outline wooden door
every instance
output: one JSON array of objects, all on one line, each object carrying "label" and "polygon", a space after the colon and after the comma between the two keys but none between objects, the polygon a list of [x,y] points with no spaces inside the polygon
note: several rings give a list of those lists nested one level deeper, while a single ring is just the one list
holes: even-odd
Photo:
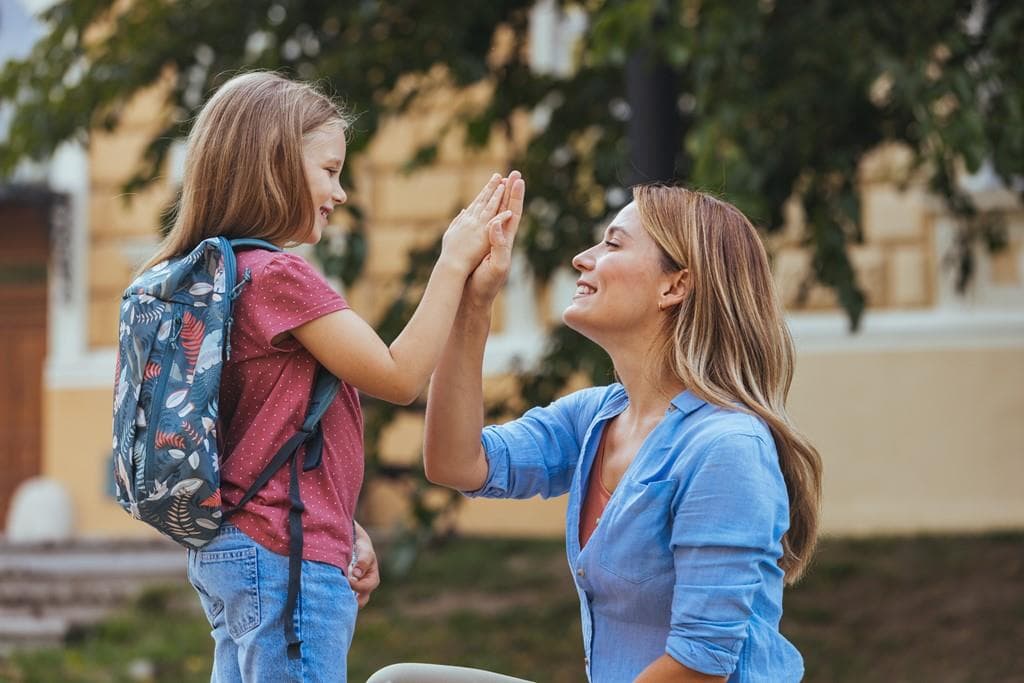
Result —
[{"label": "wooden door", "polygon": [[11,498],[19,483],[41,472],[43,379],[43,370],[47,344],[47,268],[49,249],[48,204],[41,202],[24,203],[8,198],[0,203],[0,523],[5,521]]}]

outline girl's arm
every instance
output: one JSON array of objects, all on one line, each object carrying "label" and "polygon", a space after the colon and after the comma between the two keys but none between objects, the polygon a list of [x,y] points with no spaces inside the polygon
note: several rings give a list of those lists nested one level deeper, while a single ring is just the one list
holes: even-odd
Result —
[{"label": "girl's arm", "polygon": [[409,404],[421,393],[435,366],[453,322],[467,277],[480,262],[488,246],[488,227],[499,226],[512,215],[508,212],[498,213],[504,192],[504,181],[496,173],[472,203],[455,218],[443,237],[441,254],[431,274],[420,303],[409,322],[390,346],[386,345],[372,328],[353,311],[343,310],[328,314],[291,330],[291,334],[327,369],[361,391],[393,403]]},{"label": "girl's arm", "polygon": [[492,225],[489,234],[491,250],[469,280],[454,324],[430,384],[427,404],[424,443],[424,467],[427,478],[435,483],[466,491],[481,489],[487,479],[488,466],[481,442],[483,423],[482,369],[484,348],[490,328],[492,303],[507,278],[511,259],[511,246],[522,215],[525,184],[514,171],[509,177],[510,185],[508,200],[512,216],[506,225]]}]

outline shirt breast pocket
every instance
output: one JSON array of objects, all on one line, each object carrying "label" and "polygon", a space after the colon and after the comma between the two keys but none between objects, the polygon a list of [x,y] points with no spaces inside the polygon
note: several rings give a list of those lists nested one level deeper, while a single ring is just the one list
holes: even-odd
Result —
[{"label": "shirt breast pocket", "polygon": [[673,557],[669,545],[671,534],[672,498],[676,489],[676,480],[666,480],[643,483],[622,479],[601,521],[603,540],[599,560],[600,567],[631,583],[643,583],[657,576],[674,571]]}]

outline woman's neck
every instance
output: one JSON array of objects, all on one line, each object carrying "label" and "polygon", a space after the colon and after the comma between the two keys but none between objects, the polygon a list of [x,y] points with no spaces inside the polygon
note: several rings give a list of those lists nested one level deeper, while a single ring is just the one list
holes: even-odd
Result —
[{"label": "woman's neck", "polygon": [[625,357],[613,357],[613,362],[616,372],[628,395],[630,421],[639,423],[662,418],[672,399],[686,388],[683,383],[678,380],[663,361],[656,365],[650,361],[657,356],[649,352],[641,354],[629,354]]}]

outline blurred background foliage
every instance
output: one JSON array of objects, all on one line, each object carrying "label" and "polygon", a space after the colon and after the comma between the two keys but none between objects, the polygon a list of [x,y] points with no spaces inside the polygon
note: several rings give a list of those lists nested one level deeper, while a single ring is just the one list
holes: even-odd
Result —
[{"label": "blurred background foliage", "polygon": [[[321,82],[359,115],[349,152],[352,160],[368,147],[385,117],[404,111],[432,89],[488,84],[493,94],[483,105],[455,107],[446,129],[462,128],[469,146],[484,147],[492,135],[513,135],[516,120],[528,115],[533,132],[511,163],[528,178],[528,213],[518,245],[532,274],[543,282],[595,239],[595,227],[628,201],[630,184],[654,180],[681,182],[727,196],[769,234],[783,227],[783,203],[795,197],[806,213],[805,243],[813,253],[812,278],[834,289],[855,330],[866,304],[848,257],[848,246],[861,240],[857,186],[858,160],[884,142],[904,143],[913,153],[913,168],[960,219],[957,251],[947,259],[961,288],[971,277],[975,244],[998,247],[1004,238],[999,225],[982,219],[956,179],[987,164],[1008,186],[1024,190],[1024,4],[1014,0],[935,0],[924,2],[817,0],[742,0],[728,3],[693,0],[596,0],[542,3],[549,11],[586,19],[567,70],[530,64],[529,32],[533,0],[492,0],[463,7],[413,0],[335,2],[324,0],[63,0],[43,14],[47,34],[26,59],[7,63],[0,75],[0,102],[12,108],[9,135],[0,151],[0,178],[9,174],[22,159],[44,159],[66,139],[86,140],[91,128],[116,129],[122,108],[133,94],[171,72],[169,126],[154,137],[125,191],[140,189],[161,173],[172,143],[186,135],[197,109],[216,86],[241,69],[272,69]],[[602,383],[612,377],[609,361],[598,348],[562,327],[553,328],[542,362],[520,374],[517,399],[490,408],[492,417],[551,400],[576,372]],[[454,504],[428,505],[420,472],[380,466],[374,456],[380,433],[395,409],[371,401],[367,406],[368,474],[407,480],[422,542]],[[436,246],[413,253],[404,287],[377,328],[391,340],[408,319],[436,254]],[[350,284],[358,277],[365,251],[363,216],[352,204],[353,227],[342,247],[322,245],[318,252],[328,271]],[[429,168],[439,150],[428,144],[409,158],[408,170]],[[441,65],[445,78],[404,78],[434,73]],[[358,192],[348,171],[343,182]]]}]

